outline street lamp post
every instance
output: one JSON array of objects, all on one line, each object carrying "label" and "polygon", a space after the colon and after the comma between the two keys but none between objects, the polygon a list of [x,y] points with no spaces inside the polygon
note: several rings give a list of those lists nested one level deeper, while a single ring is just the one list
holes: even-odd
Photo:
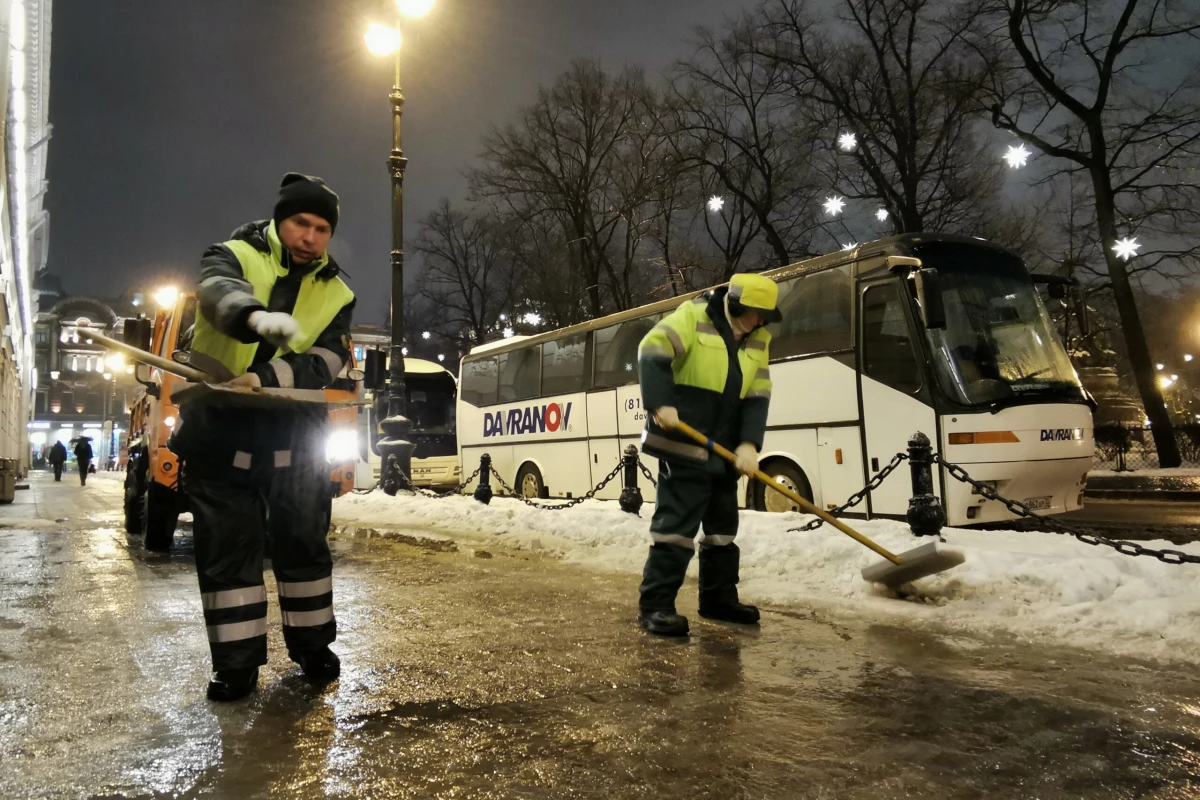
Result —
[{"label": "street lamp post", "polygon": [[415,445],[407,440],[412,425],[406,417],[406,397],[404,359],[404,281],[403,182],[407,161],[402,150],[402,112],[404,101],[400,77],[401,64],[400,57],[401,33],[399,23],[400,15],[418,17],[428,12],[434,0],[396,0],[398,15],[395,29],[373,23],[367,34],[367,45],[376,55],[394,55],[394,84],[389,97],[392,109],[392,147],[388,162],[392,190],[391,209],[392,242],[391,253],[391,330],[387,414],[379,424],[383,436],[377,444],[383,460],[381,483],[386,493],[393,495],[402,488],[409,488],[408,477],[411,473],[411,459]]}]

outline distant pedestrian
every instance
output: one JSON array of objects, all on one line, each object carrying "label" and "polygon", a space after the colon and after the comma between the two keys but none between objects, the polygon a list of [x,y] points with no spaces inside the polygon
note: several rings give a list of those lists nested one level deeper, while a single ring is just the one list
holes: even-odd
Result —
[{"label": "distant pedestrian", "polygon": [[60,482],[65,461],[66,462],[68,455],[66,448],[61,441],[56,441],[49,453],[48,460],[52,466],[54,473],[56,482]]},{"label": "distant pedestrian", "polygon": [[91,464],[93,457],[93,451],[88,438],[81,438],[74,451],[78,464],[80,476],[81,486],[86,485],[87,476],[91,468]]}]

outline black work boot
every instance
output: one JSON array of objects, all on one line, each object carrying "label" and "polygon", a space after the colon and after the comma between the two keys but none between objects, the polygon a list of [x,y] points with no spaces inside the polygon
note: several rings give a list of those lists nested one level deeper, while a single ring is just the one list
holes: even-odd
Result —
[{"label": "black work boot", "polygon": [[207,692],[208,699],[220,702],[228,702],[241,699],[253,692],[256,688],[258,677],[258,667],[244,669],[221,670],[216,672],[208,685]]},{"label": "black work boot", "polygon": [[326,646],[315,650],[291,652],[290,656],[302,669],[306,677],[315,683],[328,683],[337,679],[340,675],[340,659]]},{"label": "black work boot", "polygon": [[760,618],[760,612],[756,606],[744,604],[735,600],[731,602],[713,603],[708,605],[701,603],[698,611],[703,618],[746,625],[758,625]]},{"label": "black work boot", "polygon": [[689,627],[687,618],[672,611],[639,610],[638,619],[639,624],[650,633],[668,637],[683,637],[689,635]]}]

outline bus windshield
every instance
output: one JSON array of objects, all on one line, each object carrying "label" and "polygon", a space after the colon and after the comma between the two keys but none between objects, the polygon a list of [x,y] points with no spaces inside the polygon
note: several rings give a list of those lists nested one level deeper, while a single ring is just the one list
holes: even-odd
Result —
[{"label": "bus windshield", "polygon": [[1050,396],[1060,400],[1070,398],[1084,403],[1086,396],[1043,303],[1020,259],[982,247],[974,248],[945,243],[932,243],[912,248],[925,266],[938,269],[946,314],[946,328],[926,331],[933,352],[940,385],[952,398],[967,405],[1022,403],[1024,398]]},{"label": "bus windshield", "polygon": [[408,403],[406,413],[412,423],[413,430],[426,434],[455,434],[456,399],[456,384],[454,378],[448,373],[444,372],[427,374],[408,372],[405,377]]}]

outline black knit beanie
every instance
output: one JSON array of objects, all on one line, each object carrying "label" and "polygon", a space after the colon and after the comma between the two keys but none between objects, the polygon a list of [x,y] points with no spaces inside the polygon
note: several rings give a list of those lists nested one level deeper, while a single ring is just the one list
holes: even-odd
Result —
[{"label": "black knit beanie", "polygon": [[280,185],[279,198],[275,206],[273,218],[277,228],[283,220],[300,213],[309,213],[323,218],[330,224],[331,230],[335,231],[338,223],[339,211],[339,196],[320,178],[289,172],[284,177]]}]

